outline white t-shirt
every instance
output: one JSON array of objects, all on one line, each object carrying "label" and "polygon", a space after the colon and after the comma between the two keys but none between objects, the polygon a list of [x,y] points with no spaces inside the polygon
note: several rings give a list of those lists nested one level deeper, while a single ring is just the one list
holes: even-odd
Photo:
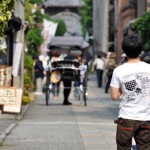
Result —
[{"label": "white t-shirt", "polygon": [[96,69],[100,69],[104,70],[104,65],[105,65],[103,60],[99,58],[96,58],[94,62],[92,62],[94,63],[92,64],[97,66]]},{"label": "white t-shirt", "polygon": [[110,86],[113,87],[117,88],[121,88],[122,92],[120,107],[119,116],[117,116],[126,119],[141,120],[150,120],[150,65],[144,62],[139,62],[137,63],[126,63],[120,66],[119,66],[114,70],[113,75]]},{"label": "white t-shirt", "polygon": [[58,61],[62,60],[61,59],[60,57],[52,57],[51,59],[51,63]]}]

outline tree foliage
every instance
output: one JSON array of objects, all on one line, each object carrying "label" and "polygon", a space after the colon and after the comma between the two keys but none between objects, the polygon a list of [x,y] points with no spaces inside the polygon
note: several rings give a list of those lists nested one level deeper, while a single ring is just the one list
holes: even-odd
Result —
[{"label": "tree foliage", "polygon": [[43,19],[44,17],[40,10],[38,10],[34,12],[33,17],[35,22],[38,23],[43,23]]},{"label": "tree foliage", "polygon": [[65,22],[61,19],[57,19],[54,21],[58,23],[58,24],[56,32],[56,36],[63,36],[64,35],[66,31],[66,27]]},{"label": "tree foliage", "polygon": [[38,56],[38,50],[39,46],[43,43],[43,38],[41,34],[41,31],[43,31],[39,28],[33,28],[35,29],[31,29],[27,34],[26,37],[26,41],[27,45],[30,55],[32,55],[32,57],[34,57]]},{"label": "tree foliage", "polygon": [[134,30],[136,30],[136,32],[140,34],[143,40],[144,46],[144,50],[146,51],[150,51],[150,39],[149,41],[150,37],[150,12],[146,12],[144,15],[139,18],[133,23],[131,25]]},{"label": "tree foliage", "polygon": [[57,32],[56,30],[56,35],[61,36],[66,32],[66,27],[64,21],[60,19],[53,19],[47,14],[41,12],[41,5],[33,5],[35,2],[36,4],[38,3],[37,0],[32,0],[32,2],[31,4],[31,0],[27,0],[26,2],[25,0],[25,20],[29,22],[30,28],[30,29],[25,36],[27,45],[29,52],[30,55],[32,55],[32,57],[36,57],[38,54],[38,49],[40,45],[44,42],[43,39],[43,37],[41,33],[43,25],[43,21],[44,19],[58,23]]},{"label": "tree foliage", "polygon": [[37,9],[30,1],[31,0],[27,0],[26,2],[25,0],[25,20],[29,23],[30,29],[25,35],[26,43],[28,50],[28,54],[32,56],[33,57],[31,58],[39,56],[38,55],[38,50],[39,46],[43,43],[43,36],[41,34],[42,29],[42,25],[41,25],[37,27],[38,22],[40,24],[44,23],[43,22],[43,20],[42,15],[38,7]]},{"label": "tree foliage", "polygon": [[24,67],[26,70],[28,75],[31,76],[32,76],[33,62],[32,56],[27,54],[28,53],[25,53],[24,58],[24,63],[25,61]]},{"label": "tree foliage", "polygon": [[33,71],[32,73],[33,69],[33,66],[34,62],[32,58],[32,56],[27,53],[25,53],[24,58],[24,67],[25,71],[24,78],[24,95],[29,95],[27,94],[33,90],[32,88],[33,84],[32,86],[33,76]]},{"label": "tree foliage", "polygon": [[33,5],[27,0],[25,2],[25,20],[29,22],[29,23],[31,27],[34,23],[34,20],[32,11]]},{"label": "tree foliage", "polygon": [[[4,32],[5,28],[9,27],[8,26],[8,22],[11,18],[12,14],[11,12],[14,7],[14,0],[1,0],[0,5],[0,41],[4,36]],[[0,51],[4,51],[4,50],[0,45]]]},{"label": "tree foliage", "polygon": [[93,4],[92,0],[83,0],[85,4],[85,6],[81,8],[79,8],[79,12],[81,16],[81,21],[83,34],[84,36],[86,32],[89,32],[91,35],[92,29],[92,16]]},{"label": "tree foliage", "polygon": [[35,3],[38,4],[42,4],[42,0],[29,0],[30,3],[35,4]]}]

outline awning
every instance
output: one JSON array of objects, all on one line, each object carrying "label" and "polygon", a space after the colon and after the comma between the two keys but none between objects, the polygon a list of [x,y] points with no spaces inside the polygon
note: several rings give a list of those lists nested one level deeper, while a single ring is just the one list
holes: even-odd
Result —
[{"label": "awning", "polygon": [[89,45],[90,44],[86,42],[83,38],[84,37],[78,36],[55,36],[55,38],[54,36],[49,44],[48,43],[48,48],[50,49],[55,47],[59,48],[58,47],[62,48],[66,48],[70,49],[71,48],[84,49],[88,47]]}]

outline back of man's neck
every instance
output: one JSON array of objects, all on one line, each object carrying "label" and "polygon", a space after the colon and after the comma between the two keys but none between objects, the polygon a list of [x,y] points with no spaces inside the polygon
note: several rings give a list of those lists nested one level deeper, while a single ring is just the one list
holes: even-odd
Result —
[{"label": "back of man's neck", "polygon": [[135,63],[140,62],[142,61],[138,58],[128,58],[128,61],[126,62],[131,63]]}]

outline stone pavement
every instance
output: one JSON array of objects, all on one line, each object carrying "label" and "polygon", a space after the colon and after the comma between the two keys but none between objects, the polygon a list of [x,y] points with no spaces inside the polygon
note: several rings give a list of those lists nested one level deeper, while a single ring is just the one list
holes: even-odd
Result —
[{"label": "stone pavement", "polygon": [[[66,106],[62,105],[63,99],[62,91],[60,94],[59,100],[52,101],[51,105],[47,106],[45,104],[45,95],[37,96],[36,101],[32,102],[24,116],[19,122],[13,119],[0,119],[0,122],[5,120],[4,129],[10,124],[14,129],[9,133],[2,146],[1,145],[1,150],[18,150],[22,149],[25,150],[29,149],[36,150],[95,150],[116,150],[115,138],[116,126],[113,122],[117,117],[118,112],[118,108],[119,102],[113,102],[110,98],[109,94],[105,94],[103,89],[96,87],[96,78],[95,74],[90,75],[90,79],[88,83],[88,98],[86,107],[73,97],[73,91],[70,96],[70,101],[74,104],[70,106]],[[2,124],[0,123],[0,131],[2,131]]]},{"label": "stone pavement", "polygon": [[0,145],[1,145],[3,141],[6,137],[12,130],[17,124],[19,120],[21,120],[25,113],[28,109],[29,105],[24,105],[26,106],[22,106],[22,110],[21,114],[12,114],[4,113],[0,112]]}]

